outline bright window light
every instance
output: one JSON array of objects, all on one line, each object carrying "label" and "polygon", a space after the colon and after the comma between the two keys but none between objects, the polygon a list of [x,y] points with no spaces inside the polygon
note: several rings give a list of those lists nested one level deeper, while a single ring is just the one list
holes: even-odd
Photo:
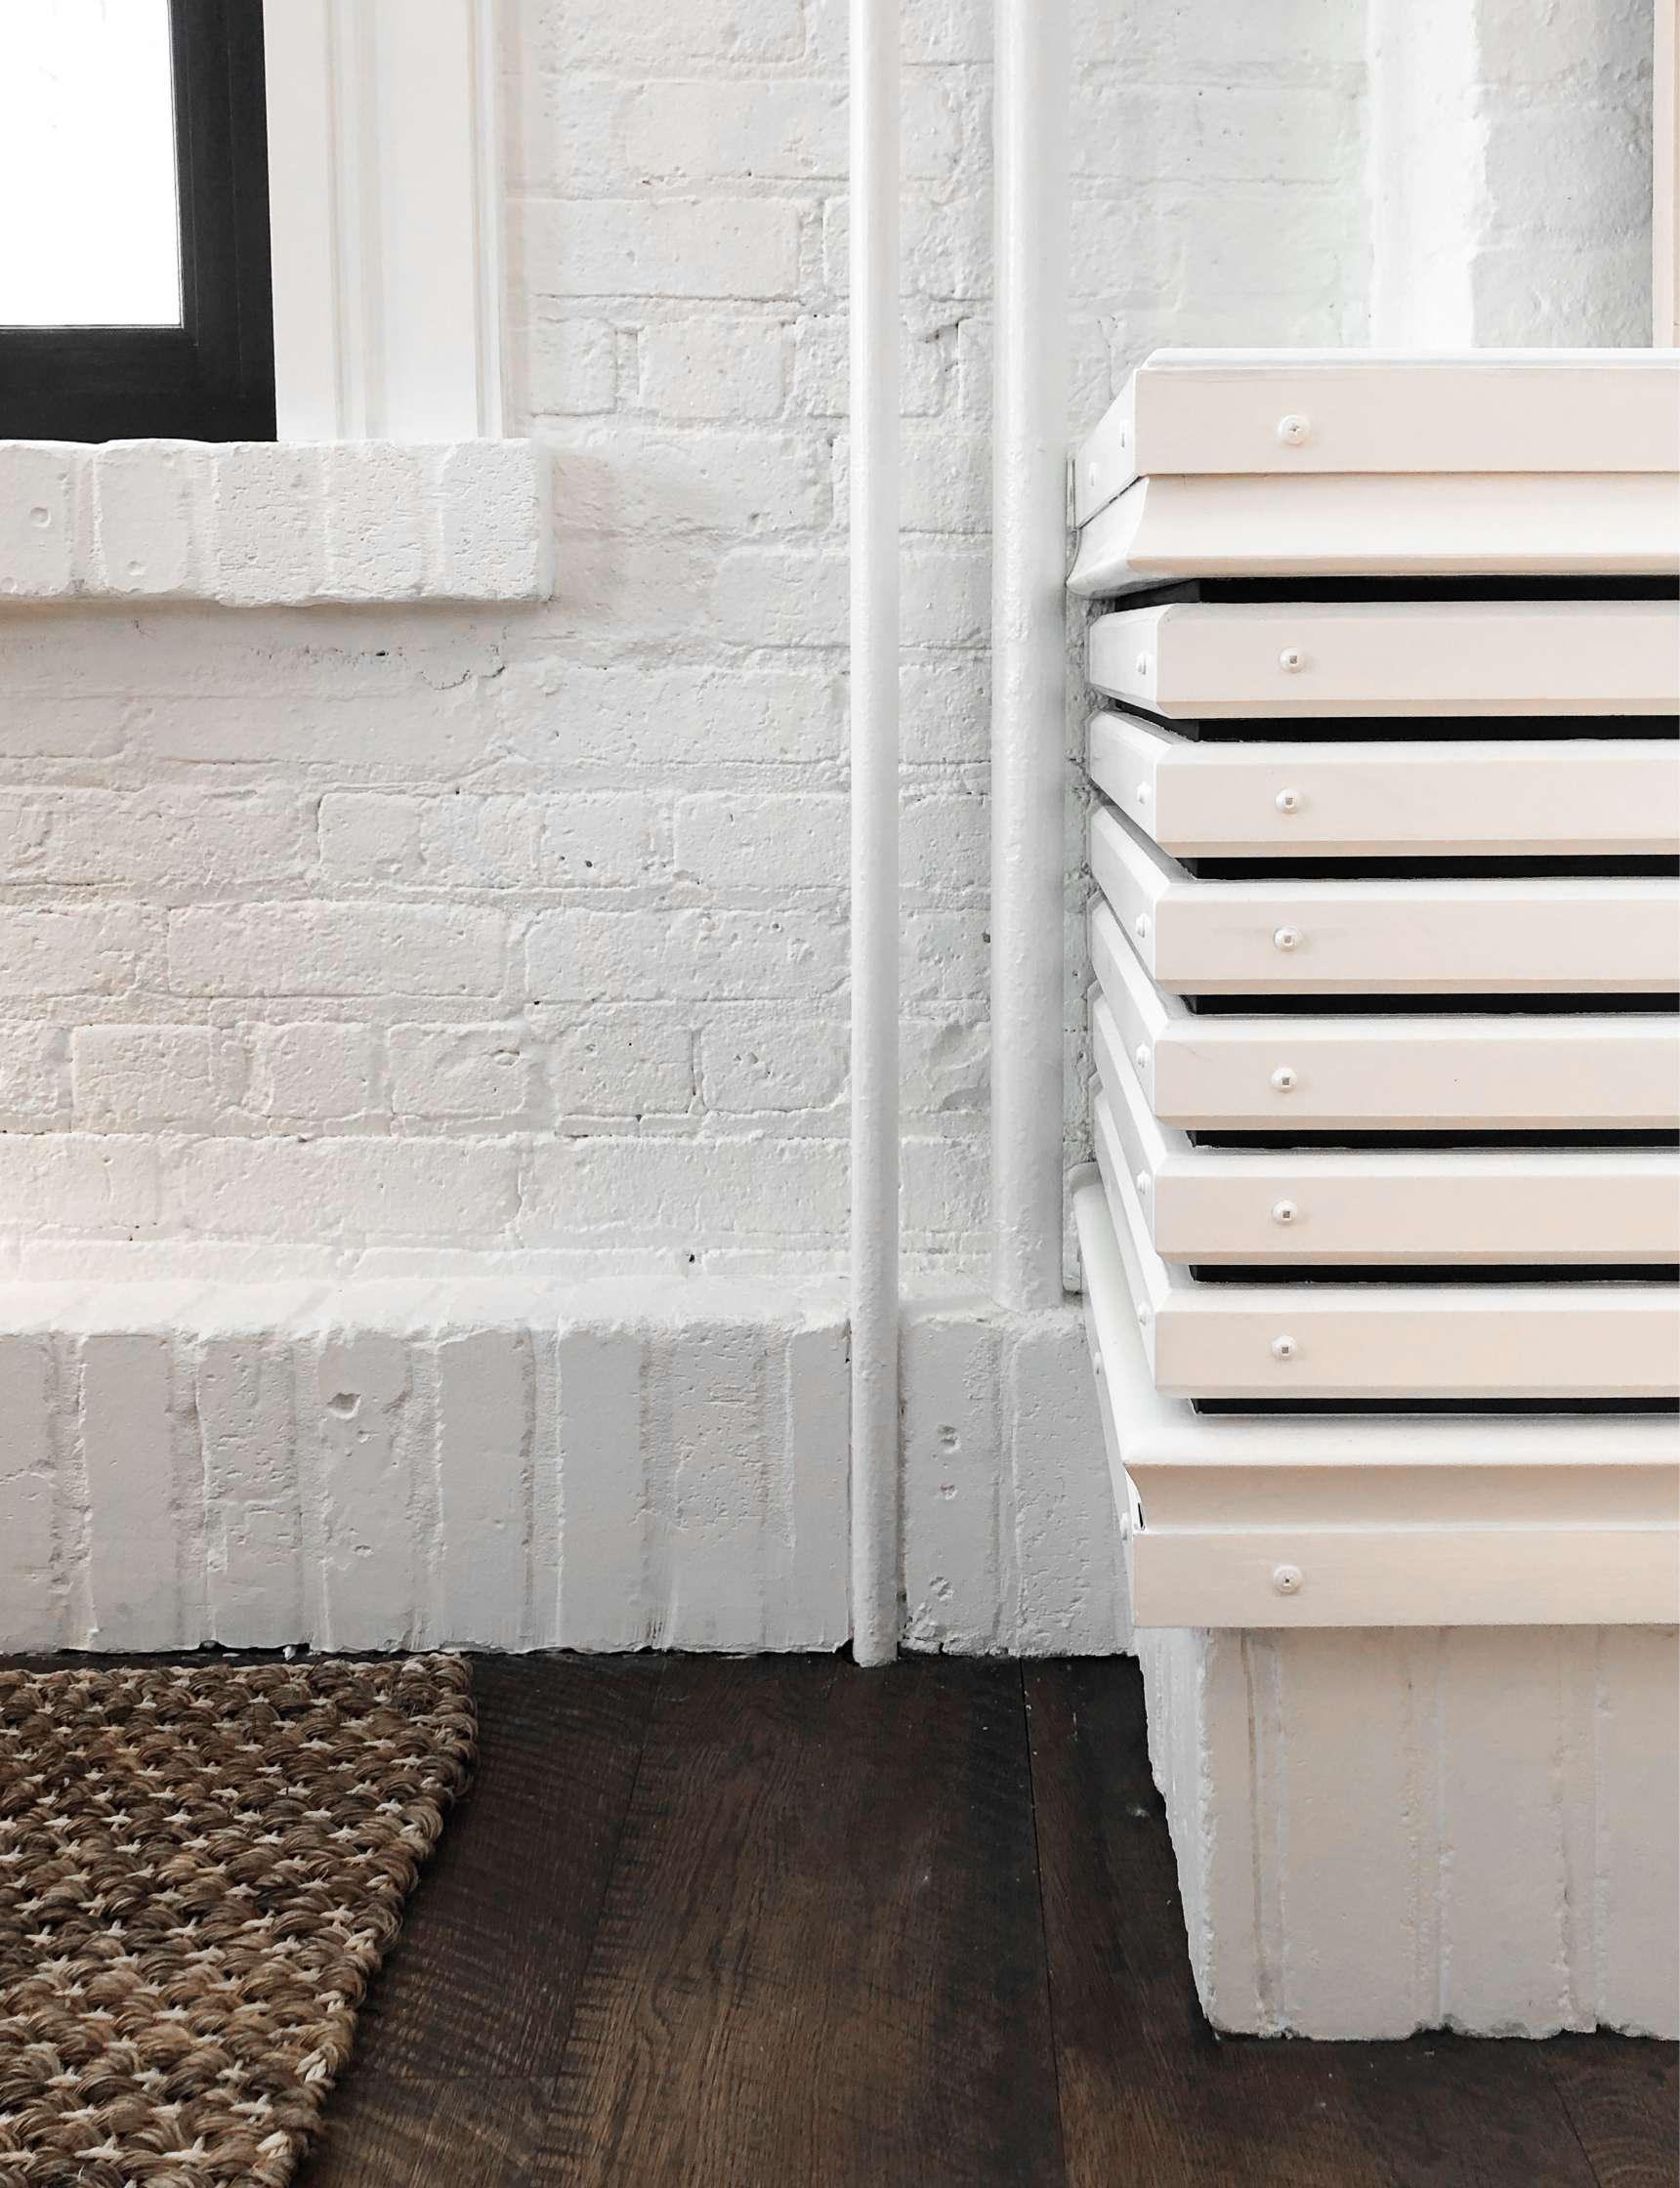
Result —
[{"label": "bright window light", "polygon": [[0,0],[0,325],[174,325],[182,319],[168,0]]}]

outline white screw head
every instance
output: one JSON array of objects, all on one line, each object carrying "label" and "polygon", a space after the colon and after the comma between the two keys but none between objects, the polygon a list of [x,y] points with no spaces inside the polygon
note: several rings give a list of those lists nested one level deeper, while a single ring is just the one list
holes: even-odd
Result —
[{"label": "white screw head", "polygon": [[1139,914],[1134,921],[1134,932],[1139,940],[1147,939],[1150,929],[1150,923],[1147,915]]},{"label": "white screw head", "polygon": [[1086,477],[1088,485],[1094,489],[1098,487],[1100,477],[1100,468],[1097,461],[1093,460],[1088,463]]},{"label": "white screw head", "polygon": [[1133,1060],[1136,1067],[1140,1073],[1146,1070],[1150,1062],[1151,1053],[1147,1045],[1140,1045],[1135,1049]]},{"label": "white screw head", "polygon": [[1139,1303],[1136,1310],[1137,1320],[1141,1325],[1149,1323],[1151,1310],[1146,1303]]},{"label": "white screw head", "polygon": [[1299,792],[1293,788],[1282,788],[1277,794],[1274,801],[1276,810],[1282,814],[1292,814],[1298,810],[1301,802]]},{"label": "white screw head", "polygon": [[1286,672],[1292,673],[1300,671],[1305,666],[1305,655],[1299,648],[1287,647],[1281,652],[1279,658],[1281,668]]},{"label": "white screw head", "polygon": [[1275,930],[1272,939],[1275,947],[1281,951],[1292,951],[1299,946],[1301,939],[1300,931],[1294,927],[1285,925]]},{"label": "white screw head", "polygon": [[1273,1220],[1278,1224],[1286,1226],[1293,1223],[1296,1219],[1298,1212],[1297,1204],[1291,1200],[1281,1199],[1273,1205],[1271,1212]]},{"label": "white screw head", "polygon": [[1297,1083],[1297,1074],[1293,1068],[1286,1065],[1280,1065],[1271,1074],[1270,1083],[1273,1088],[1280,1092],[1291,1092]]},{"label": "white screw head", "polygon": [[1147,678],[1150,670],[1150,656],[1146,653],[1141,653],[1135,658],[1135,673],[1140,679]]},{"label": "white screw head", "polygon": [[1147,1172],[1141,1170],[1135,1176],[1134,1183],[1140,1198],[1147,1197],[1150,1187],[1150,1180]]},{"label": "white screw head", "polygon": [[1286,1564],[1276,1567],[1272,1577],[1274,1591],[1281,1595],[1289,1596],[1299,1593],[1304,1583],[1304,1576],[1298,1567]]},{"label": "white screw head", "polygon": [[1310,439],[1311,423],[1307,414],[1289,413],[1280,418],[1276,428],[1276,436],[1280,442],[1291,446],[1300,446]]},{"label": "white screw head", "polygon": [[1147,784],[1141,783],[1136,786],[1135,795],[1136,803],[1140,806],[1148,805],[1150,792]]},{"label": "white screw head", "polygon": [[1281,1362],[1285,1362],[1295,1357],[1298,1349],[1296,1340],[1290,1335],[1281,1334],[1271,1342],[1270,1350],[1273,1358]]}]

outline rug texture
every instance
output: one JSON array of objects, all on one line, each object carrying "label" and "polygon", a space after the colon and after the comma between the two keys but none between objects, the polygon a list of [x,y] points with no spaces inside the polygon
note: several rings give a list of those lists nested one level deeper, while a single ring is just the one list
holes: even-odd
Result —
[{"label": "rug texture", "polygon": [[457,1659],[0,1671],[0,2188],[284,2188],[351,2047],[357,2004],[399,1926],[402,1904],[471,1769],[475,1733],[469,1668]]}]

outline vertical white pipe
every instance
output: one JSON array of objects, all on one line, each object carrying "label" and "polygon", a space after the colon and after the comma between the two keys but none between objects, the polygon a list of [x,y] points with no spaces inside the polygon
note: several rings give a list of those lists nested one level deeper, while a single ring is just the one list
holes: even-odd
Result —
[{"label": "vertical white pipe", "polygon": [[900,1629],[899,1175],[899,242],[900,0],[850,0],[850,205],[851,428],[850,585],[852,1057],[851,1536],[853,1652],[861,1664],[887,1663],[896,1654]]},{"label": "vertical white pipe", "polygon": [[1062,1240],[1066,541],[1068,141],[1070,130],[1068,0],[996,0],[995,171],[996,310],[994,405],[991,808],[991,1167],[995,1293],[1002,1304],[1022,1310],[1051,1307],[1063,1298]]}]

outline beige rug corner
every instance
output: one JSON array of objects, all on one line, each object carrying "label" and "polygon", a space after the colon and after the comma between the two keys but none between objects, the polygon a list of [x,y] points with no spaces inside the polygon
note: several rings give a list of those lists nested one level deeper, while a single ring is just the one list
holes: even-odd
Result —
[{"label": "beige rug corner", "polygon": [[357,2009],[400,1922],[403,1902],[471,1769],[476,1735],[469,1667],[457,1658],[0,1670],[0,2188],[285,2188],[350,2051]]}]

